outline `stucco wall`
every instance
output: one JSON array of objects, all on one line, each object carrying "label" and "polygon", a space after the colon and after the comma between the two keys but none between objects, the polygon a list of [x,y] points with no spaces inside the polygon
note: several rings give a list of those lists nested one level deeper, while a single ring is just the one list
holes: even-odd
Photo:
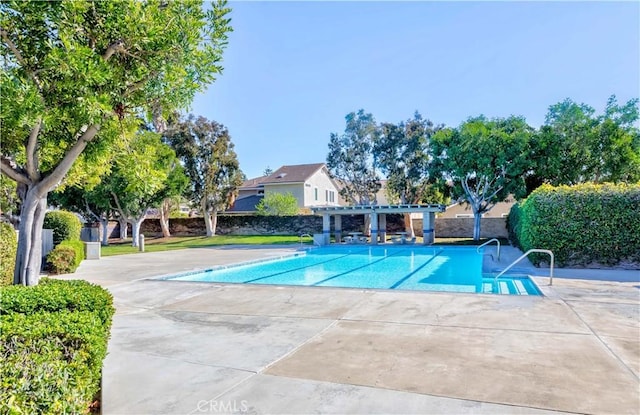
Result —
[{"label": "stucco wall", "polygon": [[[307,215],[288,217],[267,217],[236,215],[238,216],[218,216],[218,222],[217,233],[223,235],[293,234],[322,232],[322,220],[321,216]],[[435,237],[452,237],[469,238],[473,236],[473,218],[436,218]],[[170,231],[177,236],[192,236],[205,234],[205,228],[204,219],[199,218],[170,219]],[[506,218],[482,218],[481,237],[486,238],[498,237],[507,238]],[[343,233],[354,231],[363,231],[364,224],[363,215],[346,215],[342,217]],[[147,219],[142,223],[141,232],[148,236],[157,236],[162,235],[158,219]],[[391,233],[404,230],[402,214],[387,215],[387,232]],[[119,234],[119,227],[117,222],[109,222],[109,238],[117,238]],[[417,236],[422,236],[422,219],[413,219],[414,230]],[[334,231],[334,222],[332,218],[330,230]]]},{"label": "stucco wall", "polygon": [[[436,238],[440,237],[461,238],[469,238],[473,237],[474,218],[436,218],[435,223],[435,234]],[[506,218],[481,218],[481,238],[508,238],[507,222]],[[422,219],[413,219],[414,230],[418,236],[422,236]]]},{"label": "stucco wall", "polygon": [[267,184],[264,186],[265,192],[265,197],[273,193],[278,193],[282,194],[291,193],[297,199],[298,203],[298,207],[304,207],[304,188],[302,183],[294,183],[292,184],[275,184],[271,185]]},{"label": "stucco wall", "polygon": [[[312,176],[305,184],[304,188],[305,196],[305,205],[308,206],[339,206],[339,198],[338,191],[324,169],[320,169],[317,173]],[[326,190],[334,191],[334,201],[330,202],[327,198]],[[318,188],[318,200],[315,199],[315,188]]]},{"label": "stucco wall", "polygon": [[[218,216],[217,234],[224,235],[256,235],[265,234],[298,235],[302,233],[322,233],[322,216],[305,215],[286,217],[270,217],[247,215],[235,215],[233,216]],[[203,218],[170,219],[170,232],[176,236],[193,236],[205,234],[205,226]],[[342,219],[342,227],[343,233],[355,231],[364,231],[364,217],[360,215],[344,215]],[[161,236],[161,229],[158,219],[146,219],[141,226],[141,233],[147,236]],[[387,232],[395,232],[404,230],[402,215],[393,215],[387,215]],[[117,238],[119,234],[119,227],[117,222],[110,222],[109,232],[110,238]],[[334,221],[332,218],[331,223],[332,234],[334,229]]]}]

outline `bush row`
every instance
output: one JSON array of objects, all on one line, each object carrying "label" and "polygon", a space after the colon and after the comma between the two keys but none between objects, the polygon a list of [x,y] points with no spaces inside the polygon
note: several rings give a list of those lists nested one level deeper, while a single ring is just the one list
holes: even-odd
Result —
[{"label": "bush row", "polygon": [[17,245],[16,233],[12,225],[4,222],[0,222],[0,286],[5,285],[11,285],[13,282],[13,277],[16,257]]},{"label": "bush row", "polygon": [[0,413],[37,413],[48,414],[71,413],[86,413],[100,386],[102,361],[106,355],[111,319],[114,312],[111,295],[103,289],[83,281],[62,281],[43,279],[37,287],[14,286],[0,288],[0,314],[1,318],[0,351],[3,363],[0,367],[0,377],[2,384],[0,391]]},{"label": "bush row", "polygon": [[[557,264],[561,266],[582,266],[599,265],[614,266],[624,263],[632,266],[640,264],[640,184],[605,184],[601,185],[581,184],[582,185],[553,187],[546,184],[537,189],[524,201],[514,206],[509,214],[508,227],[513,241],[524,251],[534,248],[548,249],[553,251]],[[533,263],[537,265],[542,261],[549,260],[542,255],[536,254],[530,257]]]},{"label": "bush row", "polygon": [[44,220],[43,227],[44,228],[53,230],[53,242],[55,246],[66,240],[79,240],[82,228],[82,224],[79,218],[73,213],[66,211],[52,211],[46,213]]},{"label": "bush row", "polygon": [[79,240],[64,240],[53,249],[47,256],[47,263],[51,272],[56,274],[69,273],[73,273],[77,268],[85,257],[84,250],[84,243]]}]

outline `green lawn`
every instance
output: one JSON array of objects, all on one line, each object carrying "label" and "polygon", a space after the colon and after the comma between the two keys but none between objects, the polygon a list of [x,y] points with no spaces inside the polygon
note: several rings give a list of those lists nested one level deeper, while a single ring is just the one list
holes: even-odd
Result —
[{"label": "green lawn", "polygon": [[[259,235],[243,236],[226,236],[220,235],[211,237],[200,236],[190,237],[152,238],[145,239],[145,252],[157,252],[171,250],[226,245],[257,245],[280,244],[300,244],[300,237],[293,235],[275,235],[263,236]],[[130,238],[124,242],[112,243],[108,246],[101,247],[101,256],[107,256],[137,253],[139,252],[138,248],[132,247]],[[483,239],[474,242],[472,238],[436,238],[435,245],[479,245],[489,239]],[[308,237],[302,237],[303,244],[312,244],[312,238]],[[500,239],[501,244],[508,245],[507,239]],[[422,244],[422,238],[417,238],[416,244]]]},{"label": "green lawn", "polygon": [[[301,237],[293,235],[275,235],[263,236],[259,235],[243,236],[228,236],[219,235],[211,237],[202,236],[188,237],[150,238],[146,238],[145,243],[145,252],[157,252],[171,250],[226,245],[256,245],[279,244],[299,244]],[[138,247],[131,247],[131,238],[124,242],[110,243],[110,245],[101,247],[101,256],[107,256],[136,253],[139,253]],[[303,237],[302,241],[307,244],[312,243],[312,238],[307,237]]]}]

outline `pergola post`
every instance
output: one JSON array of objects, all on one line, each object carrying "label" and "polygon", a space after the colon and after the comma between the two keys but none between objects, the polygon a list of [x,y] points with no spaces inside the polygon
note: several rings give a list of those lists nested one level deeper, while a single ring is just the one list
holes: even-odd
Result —
[{"label": "pergola post", "polygon": [[423,214],[423,245],[432,245],[435,241],[435,234],[434,230],[435,224],[435,212],[428,212],[424,211]]},{"label": "pergola post", "polygon": [[341,220],[342,216],[340,215],[335,215],[334,218],[334,227],[335,239],[336,243],[341,243],[341,237],[342,233],[341,228]]},{"label": "pergola post", "polygon": [[328,213],[324,213],[323,216],[323,244],[327,246],[330,242],[330,216]]},{"label": "pergola post", "polygon": [[386,214],[380,214],[379,217],[379,223],[378,227],[379,237],[380,243],[386,243]]},{"label": "pergola post", "polygon": [[378,241],[378,215],[375,211],[370,214],[371,216],[371,244],[373,245],[377,245]]}]

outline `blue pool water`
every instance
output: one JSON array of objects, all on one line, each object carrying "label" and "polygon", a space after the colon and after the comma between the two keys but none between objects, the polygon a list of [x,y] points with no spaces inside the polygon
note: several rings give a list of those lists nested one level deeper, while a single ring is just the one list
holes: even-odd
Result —
[{"label": "blue pool water", "polygon": [[506,276],[495,282],[493,277],[482,273],[483,252],[477,253],[475,247],[376,246],[333,246],[313,249],[298,255],[280,259],[216,269],[170,277],[165,279],[185,281],[287,285],[414,290],[527,295],[542,295],[534,284],[528,277]]}]

